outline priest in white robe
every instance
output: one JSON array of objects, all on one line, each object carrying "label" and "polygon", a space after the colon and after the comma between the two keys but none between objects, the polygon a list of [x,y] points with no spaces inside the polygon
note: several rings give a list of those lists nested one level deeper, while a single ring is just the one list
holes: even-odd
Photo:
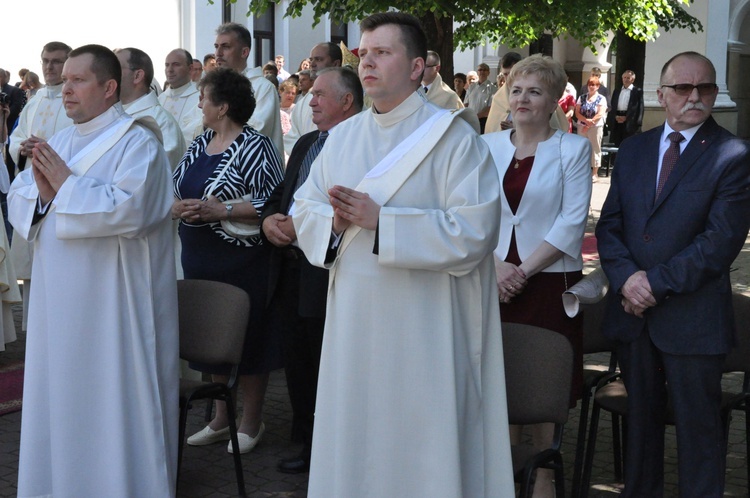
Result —
[{"label": "priest in white robe", "polygon": [[148,54],[138,49],[130,47],[114,51],[121,63],[122,77],[120,91],[120,99],[124,109],[128,114],[137,119],[148,116],[154,119],[161,133],[161,139],[169,160],[172,171],[176,168],[186,151],[187,147],[181,130],[173,115],[164,109],[159,102],[157,97],[150,89],[149,83],[153,78],[154,71],[153,64]]},{"label": "priest in white robe", "polygon": [[249,68],[247,62],[252,45],[252,36],[246,27],[237,23],[225,23],[218,27],[216,32],[215,51],[217,67],[227,67],[243,74],[249,79],[252,85],[256,102],[255,110],[247,124],[256,130],[271,139],[277,149],[280,157],[284,157],[284,145],[281,124],[279,97],[275,86],[264,77],[261,67]]},{"label": "priest in white robe", "polygon": [[308,496],[312,498],[389,497],[461,498],[488,497],[506,498],[514,495],[506,402],[501,332],[492,254],[499,227],[500,183],[488,151],[479,138],[476,114],[464,111],[450,112],[428,104],[419,88],[427,44],[416,17],[392,12],[370,16],[361,23],[359,75],[374,107],[334,127],[303,186],[296,192],[293,219],[300,246],[311,263],[331,269],[319,380]]},{"label": "priest in white robe", "polygon": [[9,214],[17,234],[34,243],[33,271],[35,284],[32,290],[27,341],[18,488],[18,497],[175,497],[178,424],[178,339],[177,302],[170,215],[172,201],[170,168],[163,148],[154,135],[125,113],[118,102],[119,61],[108,48],[90,44],[72,51],[63,69],[63,97],[67,114],[75,124],[34,147],[32,166],[17,176],[9,194]]},{"label": "priest in white robe", "polygon": [[457,94],[443,81],[439,72],[441,68],[441,61],[438,53],[430,50],[427,54],[425,71],[422,77],[422,84],[428,101],[444,109],[462,109],[464,106]]},{"label": "priest in white robe", "polygon": [[[49,42],[44,46],[41,54],[42,72],[46,86],[38,91],[24,107],[19,117],[19,122],[11,135],[9,150],[12,158],[17,167],[23,168],[35,144],[41,140],[47,140],[57,132],[73,124],[72,120],[67,116],[63,107],[62,92],[62,69],[72,47],[60,42]],[[31,279],[32,246],[22,237],[13,238],[10,250],[10,261],[16,273],[16,277],[23,281],[23,306],[22,329],[27,331],[28,307]]]},{"label": "priest in white robe", "polygon": [[168,54],[165,61],[165,76],[169,86],[165,91],[158,95],[158,99],[163,108],[173,115],[182,130],[186,148],[190,145],[195,137],[201,133],[202,114],[198,106],[200,94],[196,84],[190,80],[190,70],[192,63],[192,55],[184,49],[175,49]]}]

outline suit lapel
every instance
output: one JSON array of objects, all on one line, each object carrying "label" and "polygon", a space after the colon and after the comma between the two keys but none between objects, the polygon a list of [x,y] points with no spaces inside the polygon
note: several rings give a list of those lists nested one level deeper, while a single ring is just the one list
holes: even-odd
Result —
[{"label": "suit lapel", "polygon": [[654,211],[664,202],[679,183],[693,167],[700,157],[712,143],[715,137],[716,122],[710,117],[698,130],[684,151],[680,156],[661,193],[654,206]]}]

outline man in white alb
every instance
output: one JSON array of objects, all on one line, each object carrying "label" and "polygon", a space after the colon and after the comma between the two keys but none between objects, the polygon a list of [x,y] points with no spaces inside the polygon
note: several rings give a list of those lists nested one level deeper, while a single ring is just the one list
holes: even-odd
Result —
[{"label": "man in white alb", "polygon": [[488,150],[476,133],[476,116],[470,111],[447,111],[428,103],[419,88],[427,51],[425,35],[417,18],[403,13],[390,12],[370,16],[361,22],[359,77],[374,107],[337,125],[313,164],[307,180],[294,195],[293,220],[300,247],[312,264],[330,269],[326,319],[318,387],[308,496],[312,498],[385,497],[509,497],[514,493],[508,430],[501,332],[492,252],[499,232],[500,183]]},{"label": "man in white alb", "polygon": [[18,235],[34,243],[33,271],[35,284],[31,294],[26,356],[18,485],[18,497],[175,497],[178,431],[178,343],[177,300],[170,213],[173,198],[171,172],[165,152],[155,135],[121,110],[118,93],[121,65],[112,51],[96,44],[73,49],[63,69],[63,99],[66,113],[76,124],[35,145],[29,166],[16,178],[9,193],[9,217]]},{"label": "man in white alb", "polygon": [[439,54],[431,50],[427,52],[426,66],[422,78],[422,86],[428,100],[438,106],[447,109],[462,109],[464,106],[457,94],[446,84],[443,81],[439,72],[441,67]]},{"label": "man in white alb", "polygon": [[191,68],[193,59],[190,53],[183,49],[175,49],[168,54],[165,61],[165,72],[168,88],[158,96],[159,103],[176,119],[182,131],[186,146],[190,145],[195,137],[202,131],[202,116],[198,105],[200,94],[195,84],[190,79]]},{"label": "man in white alb", "polygon": [[[65,43],[54,41],[43,46],[41,57],[42,70],[46,86],[40,90],[24,107],[19,117],[19,122],[11,135],[9,151],[18,171],[23,170],[29,161],[33,148],[39,141],[48,139],[57,132],[73,124],[63,108],[62,89],[62,76],[63,66],[72,48]],[[17,237],[11,242],[10,257],[18,279],[23,280],[23,307],[22,330],[27,330],[28,310],[28,302],[30,290],[32,251],[32,246],[23,237]]]},{"label": "man in white alb", "polygon": [[[285,153],[289,156],[300,137],[318,129],[313,122],[312,111],[309,104],[313,95],[309,92],[297,102],[296,102],[291,115],[291,119],[292,125],[290,131],[283,137]],[[327,42],[317,44],[313,47],[310,53],[310,80],[314,81],[318,71],[331,67],[340,67],[342,62],[342,53],[340,47],[334,43]]]},{"label": "man in white alb", "polygon": [[265,78],[261,67],[249,68],[247,62],[251,52],[252,42],[252,36],[246,27],[237,23],[226,23],[219,26],[216,31],[215,52],[217,66],[232,69],[245,75],[251,81],[256,101],[256,108],[247,124],[272,140],[282,158],[284,149],[281,125],[279,97],[275,86]]},{"label": "man in white alb", "polygon": [[147,116],[153,118],[161,131],[161,139],[173,170],[175,169],[187,149],[183,135],[175,118],[159,104],[157,97],[150,90],[149,83],[153,78],[153,65],[149,56],[141,50],[131,47],[117,50],[115,52],[121,65],[122,75],[120,90],[120,100],[124,110],[133,117],[137,119]]}]

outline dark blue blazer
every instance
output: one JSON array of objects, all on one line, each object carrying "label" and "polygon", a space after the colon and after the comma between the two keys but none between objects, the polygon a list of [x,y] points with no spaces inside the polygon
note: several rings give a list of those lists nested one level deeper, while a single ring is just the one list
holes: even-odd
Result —
[{"label": "dark blue blazer", "polygon": [[[266,217],[276,213],[286,214],[292,202],[300,167],[308,150],[318,138],[319,131],[315,130],[299,138],[290,155],[285,172],[284,180],[277,186],[269,197],[262,211],[261,220],[261,226]],[[299,303],[298,315],[305,317],[325,317],[328,285],[328,270],[311,265],[304,256],[300,259]],[[280,269],[282,262],[281,249],[267,242],[272,248],[269,272],[269,301],[273,297],[280,275]]]},{"label": "dark blue blazer", "polygon": [[[709,118],[699,129],[680,157],[658,200],[654,199],[657,180],[659,144],[663,126],[632,137],[624,141],[617,156],[610,188],[596,231],[602,266],[611,284],[604,329],[605,336],[627,342],[634,340],[647,327],[652,340],[659,349],[670,354],[719,354],[728,352],[734,344],[734,329],[729,268],[745,242],[750,224],[750,144],[736,137]],[[620,289],[632,274],[644,269],[658,305],[645,311],[643,319],[625,313],[621,305]]]}]

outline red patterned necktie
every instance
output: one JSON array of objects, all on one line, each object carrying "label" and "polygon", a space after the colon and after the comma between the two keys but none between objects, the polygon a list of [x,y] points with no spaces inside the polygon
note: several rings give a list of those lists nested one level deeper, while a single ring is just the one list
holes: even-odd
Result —
[{"label": "red patterned necktie", "polygon": [[664,154],[656,192],[655,198],[657,200],[668,178],[680,156],[680,144],[684,139],[683,135],[678,132],[671,132],[668,136],[670,144],[667,150]]}]

